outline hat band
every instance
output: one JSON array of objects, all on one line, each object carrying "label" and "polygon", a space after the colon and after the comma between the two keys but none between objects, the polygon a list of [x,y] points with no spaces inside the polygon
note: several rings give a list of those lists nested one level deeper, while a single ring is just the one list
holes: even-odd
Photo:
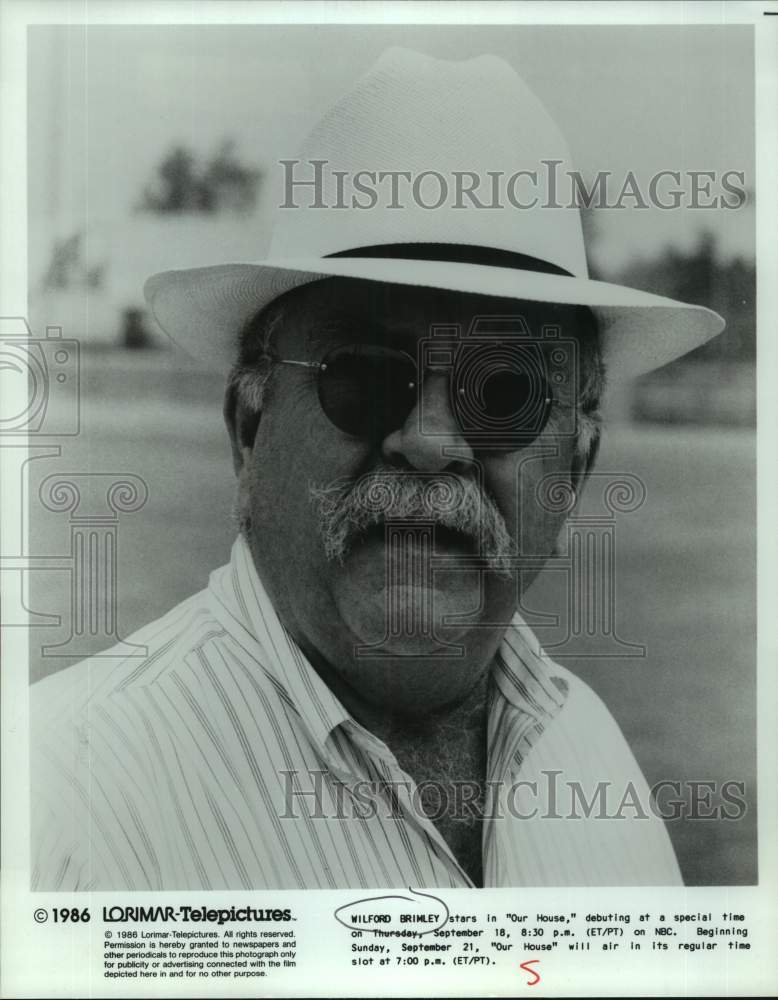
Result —
[{"label": "hat band", "polygon": [[572,273],[550,262],[528,255],[496,248],[443,243],[394,243],[354,248],[326,255],[327,258],[386,258],[471,264],[537,272],[563,276],[573,277]]}]

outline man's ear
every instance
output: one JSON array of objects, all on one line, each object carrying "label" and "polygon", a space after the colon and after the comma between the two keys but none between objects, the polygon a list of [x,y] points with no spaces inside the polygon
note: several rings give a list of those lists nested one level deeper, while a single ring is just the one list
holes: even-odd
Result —
[{"label": "man's ear", "polygon": [[598,426],[593,429],[587,448],[582,452],[576,449],[571,466],[571,483],[578,499],[580,497],[588,476],[595,464],[599,452],[601,439],[600,427]]},{"label": "man's ear", "polygon": [[242,401],[235,385],[229,385],[225,394],[223,413],[230,440],[234,470],[238,476],[245,463],[246,451],[250,452],[253,446],[261,415],[260,411],[248,409]]}]

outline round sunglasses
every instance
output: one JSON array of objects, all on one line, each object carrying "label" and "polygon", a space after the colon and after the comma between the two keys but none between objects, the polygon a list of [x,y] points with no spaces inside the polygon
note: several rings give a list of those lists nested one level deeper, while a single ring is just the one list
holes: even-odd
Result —
[{"label": "round sunglasses", "polygon": [[316,369],[318,397],[322,410],[333,425],[350,435],[377,442],[403,426],[417,405],[420,432],[434,436],[441,433],[426,419],[422,386],[426,373],[445,374],[449,376],[449,402],[460,432],[470,446],[477,450],[512,451],[527,446],[540,435],[548,421],[554,403],[543,353],[539,345],[472,340],[460,341],[448,351],[436,342],[427,356],[417,360],[404,351],[371,344],[354,344],[336,347],[317,362],[276,359],[276,363]]}]

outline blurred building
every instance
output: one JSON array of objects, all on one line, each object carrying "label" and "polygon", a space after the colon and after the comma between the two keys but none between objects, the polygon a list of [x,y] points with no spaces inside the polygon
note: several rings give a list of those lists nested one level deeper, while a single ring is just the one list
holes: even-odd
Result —
[{"label": "blurred building", "polygon": [[[168,269],[196,267],[236,261],[260,260],[265,252],[266,230],[255,215],[229,214],[164,214],[136,213],[126,218],[92,225],[80,232],[58,236],[54,226],[38,235],[38,253],[31,255],[31,284],[29,296],[30,323],[34,331],[40,331],[52,324],[78,337],[86,347],[116,345],[121,343],[128,310],[145,310],[142,285],[151,274]],[[146,323],[154,343],[164,347],[164,341],[151,323]]]}]

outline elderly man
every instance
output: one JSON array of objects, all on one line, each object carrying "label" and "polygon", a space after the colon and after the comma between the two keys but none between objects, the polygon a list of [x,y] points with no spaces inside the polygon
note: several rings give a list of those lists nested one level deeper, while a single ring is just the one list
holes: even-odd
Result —
[{"label": "elderly man", "polygon": [[[41,889],[177,889],[679,884],[680,875],[664,824],[649,810],[649,789],[626,742],[605,706],[580,680],[548,659],[517,612],[522,595],[550,554],[596,456],[603,385],[661,365],[719,332],[721,319],[707,310],[588,280],[578,211],[548,208],[548,191],[530,208],[486,212],[475,201],[430,209],[421,196],[399,206],[397,192],[367,207],[344,195],[344,181],[362,171],[480,177],[570,162],[554,122],[510,67],[491,56],[453,64],[393,49],[321,119],[294,165],[314,165],[308,203],[282,209],[269,260],[158,275],[147,284],[148,301],[162,328],[196,355],[229,371],[225,410],[237,474],[239,534],[229,564],[213,573],[207,588],[131,638],[148,650],[144,659],[87,661],[39,683],[34,691],[34,886]],[[569,503],[550,503],[549,492],[563,488]]]}]

